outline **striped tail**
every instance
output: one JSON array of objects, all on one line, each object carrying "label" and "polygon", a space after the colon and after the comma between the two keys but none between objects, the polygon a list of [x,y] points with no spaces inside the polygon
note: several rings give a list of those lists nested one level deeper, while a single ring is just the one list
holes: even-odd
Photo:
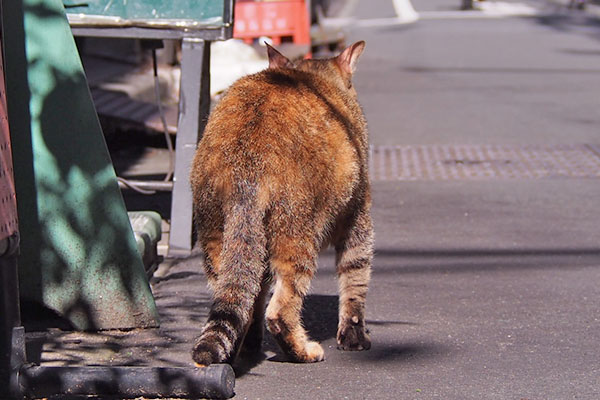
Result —
[{"label": "striped tail", "polygon": [[262,280],[265,271],[266,239],[263,221],[265,210],[257,203],[257,187],[246,182],[238,184],[233,203],[226,212],[223,236],[223,246],[217,279],[214,289],[214,301],[205,326],[192,351],[192,359],[201,366],[224,362],[233,363],[251,320],[255,301],[260,292]]}]

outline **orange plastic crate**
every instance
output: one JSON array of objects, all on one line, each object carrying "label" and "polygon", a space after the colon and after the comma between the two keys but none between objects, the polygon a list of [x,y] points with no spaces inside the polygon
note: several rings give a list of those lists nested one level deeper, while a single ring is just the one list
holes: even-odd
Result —
[{"label": "orange plastic crate", "polygon": [[310,44],[309,19],[307,7],[303,0],[272,1],[243,1],[237,0],[235,6],[234,31],[234,37],[250,42],[257,38],[264,36],[272,38],[274,45],[279,45],[283,37],[291,37],[294,44]]}]

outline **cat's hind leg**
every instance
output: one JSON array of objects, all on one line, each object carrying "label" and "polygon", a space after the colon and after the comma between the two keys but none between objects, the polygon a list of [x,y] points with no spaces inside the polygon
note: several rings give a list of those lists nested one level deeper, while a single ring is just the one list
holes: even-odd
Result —
[{"label": "cat's hind leg", "polygon": [[314,341],[310,341],[301,322],[301,311],[304,298],[308,291],[310,283],[315,271],[316,263],[316,251],[306,252],[306,245],[295,244],[285,246],[289,252],[287,257],[275,254],[271,261],[271,266],[275,281],[274,292],[266,311],[267,328],[273,335],[281,348],[291,361],[298,362],[315,362],[324,360],[324,352],[320,344]]},{"label": "cat's hind leg", "polygon": [[334,244],[336,249],[336,266],[338,278],[339,294],[339,319],[337,337],[338,348],[342,350],[368,350],[372,345],[365,324],[365,302],[370,276],[373,253],[373,232],[371,218],[367,209],[361,209],[355,216],[347,221],[342,234]]}]

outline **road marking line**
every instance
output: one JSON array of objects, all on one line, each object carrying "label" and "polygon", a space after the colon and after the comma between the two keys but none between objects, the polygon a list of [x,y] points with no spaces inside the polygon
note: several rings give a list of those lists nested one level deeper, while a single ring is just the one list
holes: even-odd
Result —
[{"label": "road marking line", "polygon": [[362,28],[392,26],[410,24],[420,20],[466,19],[489,19],[511,17],[535,16],[544,15],[546,12],[523,3],[510,3],[497,1],[489,2],[476,2],[476,10],[453,11],[427,11],[417,12],[410,6],[404,3],[396,7],[398,0],[394,0],[397,17],[364,19],[344,18],[326,18],[324,22],[326,25],[339,26],[349,26]]}]

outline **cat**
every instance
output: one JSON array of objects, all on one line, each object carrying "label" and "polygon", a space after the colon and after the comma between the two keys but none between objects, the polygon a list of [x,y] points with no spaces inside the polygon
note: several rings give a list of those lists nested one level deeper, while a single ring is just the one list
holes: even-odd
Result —
[{"label": "cat", "polygon": [[[193,348],[191,357],[199,367],[214,363],[233,363],[239,351],[260,352],[266,312],[266,326],[291,362],[316,362],[324,359],[324,352],[320,344],[309,339],[301,321],[301,308],[315,270],[318,251],[329,243],[335,247],[339,292],[338,348],[344,350],[369,350],[371,343],[365,324],[365,303],[373,255],[373,229],[370,215],[371,199],[368,171],[368,142],[366,122],[351,80],[358,60],[365,47],[365,41],[358,41],[333,59],[307,59],[294,63],[268,45],[269,67],[263,71],[241,78],[231,86],[212,112],[192,163],[191,178],[196,228],[204,254],[204,268],[214,295],[207,322]],[[265,312],[265,305],[272,285],[274,290]]]}]

